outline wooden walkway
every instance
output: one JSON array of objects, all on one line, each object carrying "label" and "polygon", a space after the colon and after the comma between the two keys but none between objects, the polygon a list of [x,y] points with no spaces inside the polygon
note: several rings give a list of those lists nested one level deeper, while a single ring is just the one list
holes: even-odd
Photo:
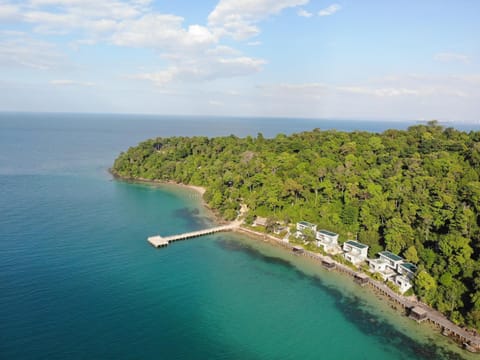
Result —
[{"label": "wooden walkway", "polygon": [[230,224],[216,227],[197,231],[190,232],[174,235],[163,237],[159,235],[153,236],[147,238],[148,242],[153,246],[157,248],[166,246],[170,243],[175,241],[188,239],[191,238],[198,237],[215,233],[221,232],[232,231],[240,225],[236,222]]}]

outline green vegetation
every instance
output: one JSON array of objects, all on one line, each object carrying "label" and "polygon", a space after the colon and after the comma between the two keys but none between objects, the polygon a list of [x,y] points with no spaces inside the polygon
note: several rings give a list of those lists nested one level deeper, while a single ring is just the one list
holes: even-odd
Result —
[{"label": "green vegetation", "polygon": [[120,155],[116,160],[112,171],[121,177],[152,179],[201,185],[208,188],[204,198],[212,208],[217,209],[227,220],[236,217],[241,201],[248,205],[250,219],[257,215],[279,220],[287,223],[305,220],[339,233],[342,241],[357,235],[359,241],[370,245],[371,256],[385,248],[419,265],[414,291],[425,301],[438,309],[458,323],[480,328],[480,132],[465,133],[449,128],[445,129],[432,122],[427,125],[413,126],[406,131],[388,130],[380,134],[364,132],[313,131],[287,136],[281,134],[268,140],[261,135],[241,139],[234,136],[213,138],[199,137],[158,138],[146,141]]}]

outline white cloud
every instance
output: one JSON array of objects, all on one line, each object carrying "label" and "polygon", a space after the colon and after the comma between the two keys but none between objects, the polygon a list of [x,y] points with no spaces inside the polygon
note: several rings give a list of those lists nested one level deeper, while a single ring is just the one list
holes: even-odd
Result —
[{"label": "white cloud", "polygon": [[318,97],[326,95],[345,95],[366,96],[372,98],[410,98],[415,99],[427,98],[436,99],[444,97],[457,98],[480,98],[480,75],[473,74],[468,76],[437,76],[415,75],[392,76],[363,83],[357,84],[349,84],[337,85],[322,83],[284,83],[269,85],[263,85],[259,86],[265,96],[273,96],[281,94],[296,97]]},{"label": "white cloud", "polygon": [[282,83],[278,85],[278,88],[283,90],[294,91],[299,91],[305,94],[306,93],[314,93],[323,92],[328,89],[328,85],[321,83],[313,82],[315,83]]},{"label": "white cloud", "polygon": [[216,33],[230,36],[238,40],[244,40],[259,34],[260,30],[256,25],[260,21],[272,15],[278,14],[283,10],[287,8],[295,7],[307,4],[310,0],[220,0],[216,7],[208,16],[208,23],[211,28],[215,29]]},{"label": "white cloud", "polygon": [[77,86],[88,87],[92,87],[96,85],[94,82],[87,82],[77,81],[64,79],[60,79],[58,80],[54,80],[50,81],[50,84],[56,86]]},{"label": "white cloud", "polygon": [[442,76],[422,75],[398,75],[356,83],[330,84],[317,82],[305,83],[285,83],[261,85],[257,87],[254,96],[261,99],[261,107],[256,108],[257,116],[266,115],[273,116],[280,115],[284,116],[331,117],[383,119],[397,118],[402,119],[436,118],[440,120],[453,120],[470,121],[475,120],[478,113],[478,102],[480,98],[480,74]]},{"label": "white cloud", "polygon": [[320,16],[329,16],[334,14],[340,10],[342,9],[341,5],[337,4],[333,4],[319,11],[318,14]]},{"label": "white cloud", "polygon": [[56,48],[53,44],[47,42],[34,39],[25,33],[13,31],[4,31],[0,33],[0,67],[25,67],[40,70],[46,70],[57,67],[63,60],[63,56],[59,54]]},{"label": "white cloud", "polygon": [[20,14],[20,10],[18,6],[8,3],[0,3],[0,20],[12,20],[17,18]]},{"label": "white cloud", "polygon": [[426,91],[421,91],[417,89],[399,88],[392,88],[394,87],[386,88],[374,88],[366,86],[341,86],[334,88],[337,90],[343,92],[355,94],[366,95],[381,97],[389,97],[410,95],[415,96],[422,95],[426,95],[431,92],[430,90]]},{"label": "white cloud", "polygon": [[327,95],[332,90],[327,84],[319,83],[281,83],[277,84],[261,85],[257,87],[261,92],[262,96],[269,98],[276,99],[281,102],[288,102],[289,99],[302,102],[318,99]]},{"label": "white cloud", "polygon": [[434,55],[434,60],[442,62],[461,62],[466,64],[470,63],[470,57],[466,55],[457,53],[444,52],[442,53],[438,53]]},{"label": "white cloud", "polygon": [[[237,39],[246,39],[260,32],[257,26],[259,22],[286,9],[306,4],[310,0],[220,0],[208,17],[208,26],[197,24],[185,24],[185,19],[180,16],[155,12],[150,8],[152,0],[26,0],[18,2],[23,22],[30,24],[35,34],[70,35],[72,39],[70,45],[74,50],[83,45],[111,44],[116,46],[153,49],[168,64],[156,70],[151,68],[147,71],[128,77],[147,80],[158,85],[164,85],[176,81],[182,82],[191,81],[195,82],[251,75],[261,70],[267,61],[247,56],[235,48],[221,44],[222,37],[231,36]],[[19,41],[0,50],[0,63],[14,62],[39,69],[51,69],[54,62],[48,61],[48,55],[35,56],[41,49],[41,42],[32,41],[24,47]],[[77,82],[70,80],[52,80],[51,85],[64,85],[90,86],[93,84]],[[52,50],[44,43],[45,54],[51,54]],[[248,46],[260,45],[260,41],[248,42]],[[14,7],[9,5],[8,12],[14,14]],[[0,0],[0,11],[6,3]]]},{"label": "white cloud", "polygon": [[259,46],[263,43],[260,41],[250,41],[252,42],[248,42],[247,45],[250,46]]},{"label": "white cloud", "polygon": [[209,105],[214,106],[222,106],[224,105],[223,102],[216,100],[209,100]]},{"label": "white cloud", "polygon": [[480,74],[458,75],[433,75],[411,74],[403,75],[391,76],[375,80],[374,82],[377,87],[390,87],[415,89],[419,96],[436,96],[443,95],[455,97],[480,97]]},{"label": "white cloud", "polygon": [[35,31],[39,33],[43,33],[52,34],[56,33],[59,34],[65,34],[69,32],[72,28],[85,26],[85,20],[78,18],[71,14],[60,14],[48,12],[38,11],[32,11],[24,14],[24,20],[27,22],[34,23],[36,24]]},{"label": "white cloud", "polygon": [[160,48],[164,50],[173,48],[177,51],[181,49],[200,47],[204,48],[216,43],[217,39],[207,28],[199,25],[191,25],[186,29],[182,27],[184,19],[178,16],[166,14],[147,14],[138,19],[124,21],[120,23],[111,38],[113,44],[121,46],[141,47]]},{"label": "white cloud", "polygon": [[240,51],[228,46],[219,45],[214,48],[208,49],[206,52],[207,55],[220,56],[228,56],[232,55],[234,56],[241,55]]},{"label": "white cloud", "polygon": [[298,16],[303,17],[309,18],[313,16],[313,13],[307,11],[303,9],[299,9],[297,12],[297,14]]},{"label": "white cloud", "polygon": [[132,78],[151,81],[158,86],[164,86],[173,81],[209,81],[217,79],[249,75],[260,71],[266,62],[264,60],[247,57],[239,57],[225,58],[205,55],[205,57],[200,57],[193,59],[180,59],[175,65],[171,66],[165,70],[151,73],[144,73],[131,76]]},{"label": "white cloud", "polygon": [[89,18],[95,18],[99,19],[104,18],[108,18],[120,20],[139,16],[140,14],[148,9],[149,2],[144,3],[136,1],[100,0],[102,1],[94,0],[31,0],[29,4],[31,8],[39,8],[46,7],[51,8],[52,6],[56,7],[56,12],[60,14],[68,14],[76,17]]},{"label": "white cloud", "polygon": [[34,29],[37,33],[56,34],[66,34],[75,31],[82,31],[89,35],[89,39],[78,42],[88,42],[95,43],[97,36],[109,31],[114,31],[117,24],[122,21],[130,19],[137,18],[147,11],[149,2],[136,1],[132,0],[128,1],[108,0],[97,1],[95,0],[31,0],[28,4],[23,6],[23,20],[30,23],[34,24]]}]

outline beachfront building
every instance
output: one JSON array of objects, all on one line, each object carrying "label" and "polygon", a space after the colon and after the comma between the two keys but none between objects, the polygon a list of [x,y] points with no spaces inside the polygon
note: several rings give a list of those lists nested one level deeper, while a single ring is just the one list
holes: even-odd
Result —
[{"label": "beachfront building", "polygon": [[255,226],[261,226],[266,227],[267,223],[267,218],[263,217],[261,217],[257,216],[254,221],[252,225]]},{"label": "beachfront building", "polygon": [[324,251],[328,253],[332,253],[335,254],[341,252],[341,249],[338,244],[338,239],[339,235],[333,232],[332,232],[325,230],[320,230],[316,232],[316,243],[318,247],[323,247]]},{"label": "beachfront building", "polygon": [[315,234],[317,229],[317,225],[306,221],[301,221],[296,223],[296,230],[295,237],[304,239],[306,237],[305,234],[306,231],[310,231],[314,234]]},{"label": "beachfront building", "polygon": [[399,274],[395,277],[394,282],[399,288],[400,292],[403,294],[412,287],[412,281],[416,274],[417,268],[414,264],[410,263],[403,263],[399,265],[397,270]]},{"label": "beachfront building", "polygon": [[274,226],[274,231],[273,229],[274,234],[280,235],[283,232],[288,232],[288,227],[284,225],[276,223]]},{"label": "beachfront building", "polygon": [[383,251],[378,253],[379,257],[375,259],[367,259],[369,266],[371,272],[380,274],[384,281],[390,279],[397,274],[398,266],[405,260],[399,256],[388,251]]},{"label": "beachfront building", "polygon": [[387,264],[387,266],[391,268],[393,270],[397,270],[399,265],[403,263],[404,259],[401,257],[389,251],[382,251],[378,253],[379,257],[379,258],[384,259],[384,260]]},{"label": "beachfront building", "polygon": [[343,245],[344,257],[350,262],[355,265],[358,265],[367,259],[368,250],[368,246],[353,240],[347,240]]},{"label": "beachfront building", "polygon": [[403,275],[409,278],[409,279],[413,279],[414,278],[417,271],[417,269],[416,265],[413,264],[408,262],[404,262],[399,265],[398,270],[399,274]]},{"label": "beachfront building", "polygon": [[297,231],[298,231],[302,232],[306,230],[310,230],[315,233],[317,229],[317,225],[306,221],[301,221],[297,223],[296,226]]},{"label": "beachfront building", "polygon": [[388,263],[385,259],[378,257],[380,258],[372,259],[366,259],[369,264],[369,268],[370,272],[374,273],[378,273],[382,278],[384,280],[391,278],[397,274],[395,270],[393,270],[389,265],[388,267]]},{"label": "beachfront building", "polygon": [[411,281],[412,280],[407,277],[403,275],[397,275],[394,279],[393,281],[398,287],[401,294],[403,294],[413,286]]}]

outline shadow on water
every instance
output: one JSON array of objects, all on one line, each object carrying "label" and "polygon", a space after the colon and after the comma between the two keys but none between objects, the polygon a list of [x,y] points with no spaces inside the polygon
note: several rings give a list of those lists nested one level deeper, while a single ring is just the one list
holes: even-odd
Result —
[{"label": "shadow on water", "polygon": [[[234,251],[241,252],[246,254],[250,257],[254,259],[262,261],[262,262],[282,267],[290,270],[294,270],[295,274],[299,278],[309,278],[306,274],[297,269],[290,261],[276,257],[263,254],[254,248],[238,241],[229,239],[222,238],[217,241],[217,245],[223,249],[229,251]],[[274,273],[269,272],[270,275]]]},{"label": "shadow on water", "polygon": [[416,341],[399,331],[384,319],[364,309],[365,301],[356,296],[349,296],[332,286],[327,285],[317,276],[308,275],[301,271],[291,262],[287,260],[272,256],[265,255],[253,247],[238,241],[230,239],[221,239],[217,241],[218,246],[227,251],[233,251],[245,253],[252,258],[263,261],[272,265],[287,268],[293,272],[298,280],[309,280],[314,286],[319,288],[335,300],[334,303],[336,308],[345,318],[348,321],[357,327],[362,333],[379,338],[386,349],[391,348],[401,349],[404,359],[430,359],[459,360],[464,359],[460,354],[435,344],[433,339],[428,343],[421,343]]},{"label": "shadow on water", "polygon": [[311,277],[312,284],[320,288],[331,296],[335,301],[335,307],[342,313],[345,318],[356,326],[362,333],[380,338],[386,347],[390,346],[401,349],[406,358],[425,359],[439,359],[458,360],[463,359],[460,354],[441,347],[433,343],[433,339],[430,343],[419,343],[396,329],[384,319],[364,309],[365,301],[355,296],[347,296],[338,290],[330,286],[326,286],[319,277]]},{"label": "shadow on water", "polygon": [[192,225],[192,228],[205,228],[211,226],[208,217],[202,216],[198,208],[183,207],[174,211],[174,217],[178,218],[189,219]]}]

